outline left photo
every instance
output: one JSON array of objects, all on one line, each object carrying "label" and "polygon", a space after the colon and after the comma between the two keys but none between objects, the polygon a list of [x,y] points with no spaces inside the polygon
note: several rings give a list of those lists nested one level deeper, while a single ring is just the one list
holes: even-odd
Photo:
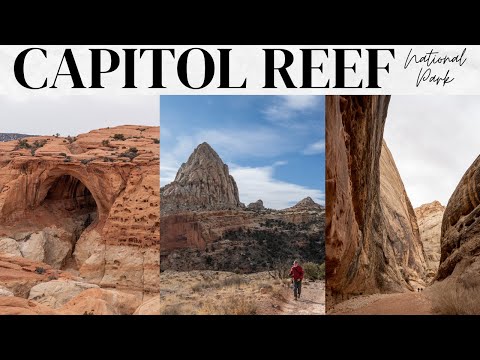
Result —
[{"label": "left photo", "polygon": [[159,244],[160,238],[159,219],[160,215],[159,152],[160,133],[158,97],[87,96],[39,97],[18,98],[5,96],[0,98],[0,116],[2,124],[0,131],[0,315],[36,315],[51,314],[74,315],[102,315],[155,314],[159,312]]}]

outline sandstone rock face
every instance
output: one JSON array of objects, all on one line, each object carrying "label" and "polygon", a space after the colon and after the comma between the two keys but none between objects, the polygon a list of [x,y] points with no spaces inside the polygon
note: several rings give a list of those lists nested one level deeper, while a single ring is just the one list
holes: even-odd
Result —
[{"label": "sandstone rock face", "polygon": [[12,292],[6,288],[2,286],[0,286],[0,297],[9,296],[14,296],[13,292]]},{"label": "sandstone rock face", "polygon": [[[161,192],[162,209],[161,224],[161,255],[160,264],[162,270],[170,270],[188,271],[197,269],[224,270],[243,272],[255,272],[270,269],[275,262],[289,263],[295,258],[320,263],[324,261],[324,208],[310,199],[304,199],[295,206],[282,210],[265,209],[261,200],[245,209],[238,200],[238,191],[234,181],[218,156],[207,144],[200,144],[190,157],[188,162],[181,167],[171,188],[167,185]],[[223,179],[210,181],[208,185],[196,183],[198,174],[204,174],[205,179]],[[205,208],[197,206],[195,200],[209,205]],[[177,203],[189,205],[182,207],[172,205]],[[188,183],[184,182],[186,178],[196,180]]]},{"label": "sandstone rock face", "polygon": [[[28,137],[21,140],[0,143],[0,237],[8,237],[18,240],[22,255],[37,261],[43,261],[56,268],[77,270],[80,276],[103,286],[143,291],[158,291],[159,286],[152,274],[159,266],[154,254],[159,254],[159,127],[135,126],[121,126],[113,128],[100,129],[72,138],[50,136]],[[144,271],[150,272],[147,278],[140,274]]]},{"label": "sandstone rock face", "polygon": [[72,274],[54,269],[50,265],[34,261],[20,257],[13,256],[9,254],[0,253],[0,286],[12,292],[15,296],[19,297],[28,298],[31,288],[40,283],[49,281],[55,279],[72,279],[76,278]]},{"label": "sandstone rock face", "polygon": [[193,152],[186,163],[182,164],[177,173],[175,180],[161,189],[162,204],[161,208],[162,214],[175,212],[199,210],[218,210],[235,209],[240,207],[238,189],[235,181],[229,173],[228,167],[221,159],[215,151],[206,143],[202,143]]},{"label": "sandstone rock face", "polygon": [[436,279],[441,280],[452,276],[454,272],[461,278],[464,287],[469,288],[480,286],[480,278],[478,275],[480,268],[480,258],[479,254],[480,248],[480,155],[465,173],[449,201],[445,210],[442,223],[441,248],[441,254],[440,263]]},{"label": "sandstone rock face", "polygon": [[265,209],[263,203],[264,202],[260,199],[253,203],[251,203],[246,207],[250,210],[258,211],[263,210]]},{"label": "sandstone rock face", "polygon": [[5,315],[52,315],[56,314],[56,311],[51,309],[46,306],[39,304],[34,301],[21,298],[20,297],[8,297],[0,297],[0,314]]},{"label": "sandstone rock face", "polygon": [[18,242],[16,240],[9,238],[4,238],[0,239],[0,253],[5,253],[10,254],[14,256],[22,256]]},{"label": "sandstone rock face", "polygon": [[425,204],[415,209],[415,213],[417,218],[417,222],[419,226],[421,240],[422,240],[427,266],[427,273],[426,275],[428,280],[432,280],[436,275],[440,261],[440,242],[442,221],[445,209],[438,200],[428,204]]},{"label": "sandstone rock face", "polygon": [[22,256],[28,259],[39,262],[43,262],[45,258],[45,251],[46,239],[42,231],[38,233],[35,233],[30,236],[27,241],[26,239],[21,246],[21,250]]},{"label": "sandstone rock face", "polygon": [[[390,97],[386,96],[326,96],[326,191],[327,195],[326,248],[327,307],[354,295],[382,292],[404,291],[413,287],[410,283],[423,277],[424,262],[414,213],[390,155],[386,151],[382,162],[383,133]],[[383,163],[383,186],[381,180],[381,163]],[[401,248],[408,252],[404,255],[400,254]],[[407,243],[402,239],[405,234]]]},{"label": "sandstone rock face", "polygon": [[36,301],[36,302],[47,306],[53,309],[59,308],[62,306],[75,296],[84,291],[91,288],[98,288],[97,285],[71,280],[53,280],[48,282],[44,282],[34,286],[30,291],[28,299]]},{"label": "sandstone rock face", "polygon": [[416,289],[418,285],[424,286],[427,266],[425,256],[415,213],[404,187],[404,186],[392,155],[384,141],[383,143],[380,161],[380,203],[384,219],[385,229],[383,233],[383,247],[385,256],[388,260],[387,267],[391,267],[391,272],[388,276],[402,286],[406,285],[409,290],[413,290],[412,287]]},{"label": "sandstone rock face", "polygon": [[115,290],[111,290],[96,288],[92,288],[82,292],[65,304],[60,310],[62,314],[107,315],[130,315],[134,313],[136,309],[140,304],[140,300],[134,295]]}]

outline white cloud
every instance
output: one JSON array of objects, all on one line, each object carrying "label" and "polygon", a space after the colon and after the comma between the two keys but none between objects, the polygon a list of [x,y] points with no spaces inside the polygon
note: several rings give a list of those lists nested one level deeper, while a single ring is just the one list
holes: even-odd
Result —
[{"label": "white cloud", "polygon": [[263,113],[267,119],[279,125],[289,127],[301,127],[301,123],[293,119],[296,115],[316,110],[320,107],[322,98],[321,96],[306,95],[304,96],[277,96],[268,107],[263,110]]},{"label": "white cloud", "polygon": [[313,155],[320,154],[325,152],[325,141],[322,139],[310,145],[303,151],[303,154],[308,155]]},{"label": "white cloud", "polygon": [[4,133],[24,133],[34,135],[48,135],[59,133],[64,136],[77,134],[100,128],[129,124],[158,126],[160,121],[159,102],[159,96],[105,96],[74,95],[70,96],[33,96],[18,98],[7,96],[0,96],[0,112],[1,126],[0,131]]},{"label": "white cloud", "polygon": [[385,139],[391,151],[405,186],[408,195],[414,207],[437,200],[446,205],[463,175],[480,153],[480,96],[424,96],[392,96],[385,128]]},{"label": "white cloud", "polygon": [[234,178],[237,184],[239,190],[240,200],[247,205],[261,198],[265,207],[276,209],[283,209],[291,206],[295,204],[299,201],[308,196],[318,203],[324,204],[324,194],[321,190],[308,188],[303,186],[278,180],[274,178],[274,170],[275,166],[259,167],[242,167],[231,165],[231,174]]}]

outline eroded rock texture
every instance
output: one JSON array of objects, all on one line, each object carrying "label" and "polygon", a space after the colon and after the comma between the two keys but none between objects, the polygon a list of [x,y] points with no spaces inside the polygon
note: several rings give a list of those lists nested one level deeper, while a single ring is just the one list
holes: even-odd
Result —
[{"label": "eroded rock texture", "polygon": [[480,286],[480,277],[478,276],[480,267],[480,155],[465,173],[449,201],[445,210],[442,224],[441,247],[441,254],[440,263],[436,279],[442,280],[451,276],[454,272],[457,273],[465,288],[469,288]]},{"label": "eroded rock texture", "polygon": [[409,201],[392,157],[386,147],[382,157],[383,132],[390,96],[327,96],[326,105],[326,132],[327,136],[326,153],[327,157],[326,164],[327,215],[326,228],[326,261],[328,306],[354,295],[382,292],[403,291],[412,287],[423,278],[425,265],[415,214]]},{"label": "eroded rock texture", "polygon": [[[73,138],[65,138],[53,136],[31,137],[15,141],[0,143],[0,229],[1,247],[16,256],[20,255],[34,261],[46,263],[54,268],[71,271],[87,281],[105,287],[152,292],[158,291],[159,267],[159,127],[135,126],[122,126],[92,131]],[[17,242],[18,247],[14,246],[12,239]]]},{"label": "eroded rock texture", "polygon": [[277,262],[290,263],[294,258],[321,263],[324,259],[324,208],[309,198],[302,200],[296,206],[282,210],[265,209],[261,200],[246,208],[240,203],[237,186],[227,167],[213,149],[208,144],[204,143],[197,147],[186,163],[182,165],[178,171],[175,181],[161,189],[161,268],[185,271],[203,269],[248,272],[268,270]]},{"label": "eroded rock texture", "polygon": [[440,245],[442,221],[445,209],[438,200],[434,202],[422,205],[414,210],[417,218],[417,222],[419,226],[420,234],[425,254],[425,258],[427,263],[427,271],[426,276],[428,281],[432,280],[436,275],[440,261]]},{"label": "eroded rock texture", "polygon": [[228,167],[211,147],[208,143],[201,143],[190,156],[187,162],[182,164],[177,173],[175,180],[171,183],[162,188],[162,205],[161,209],[162,213],[170,213],[178,211],[209,210],[218,210],[235,209],[240,207],[238,189],[235,181],[229,173]]}]

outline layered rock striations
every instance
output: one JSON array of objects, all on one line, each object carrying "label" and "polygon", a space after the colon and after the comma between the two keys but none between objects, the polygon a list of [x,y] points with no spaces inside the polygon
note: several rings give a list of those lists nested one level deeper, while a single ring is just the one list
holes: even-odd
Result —
[{"label": "layered rock striations", "polygon": [[440,261],[440,245],[442,221],[445,209],[438,200],[433,202],[423,205],[415,209],[415,212],[422,242],[425,254],[425,258],[427,263],[427,280],[432,280],[436,276]]},{"label": "layered rock striations", "polygon": [[162,213],[168,213],[185,211],[206,210],[222,210],[235,209],[240,207],[238,189],[235,181],[229,173],[228,166],[222,161],[217,153],[206,143],[201,143],[190,156],[187,162],[182,164],[178,171],[174,181],[162,188],[161,192],[162,200]]},{"label": "layered rock striations", "polygon": [[324,208],[311,200],[303,200],[296,206],[282,210],[265,209],[261,200],[251,204],[246,208],[239,202],[239,192],[235,181],[218,155],[208,144],[204,143],[197,147],[186,163],[181,166],[174,181],[161,189],[161,268],[186,271],[197,269],[219,269],[227,271],[254,272],[271,268],[274,262],[285,261],[289,264],[294,257],[310,261],[323,262],[324,252]]},{"label": "layered rock striations", "polygon": [[120,126],[113,128],[99,129],[76,137],[38,136],[0,144],[0,238],[6,238],[11,240],[0,240],[0,249],[8,247],[10,253],[48,264],[54,268],[75,272],[84,280],[101,286],[145,292],[154,292],[159,290],[159,200],[159,127],[137,126]]},{"label": "layered rock striations", "polygon": [[[417,285],[424,285],[427,266],[425,255],[415,212],[409,199],[392,155],[384,141],[380,159],[380,203],[384,219],[385,231],[383,234],[383,248],[392,271],[389,276],[395,283],[405,286],[405,284],[410,291],[412,286],[416,289]],[[389,261],[394,257],[395,262]]]},{"label": "layered rock striations", "polygon": [[326,266],[328,307],[353,295],[410,290],[424,277],[425,263],[415,215],[391,155],[383,143],[383,132],[390,96],[328,96],[326,102],[326,131],[327,135],[326,154],[326,190],[327,194],[326,247]]},{"label": "layered rock striations", "polygon": [[465,173],[455,190],[448,203],[444,214],[442,223],[441,246],[441,254],[440,263],[436,279],[443,280],[447,278],[454,277],[460,281],[465,289],[470,289],[480,286],[480,277],[478,276],[480,267],[480,155]]}]

